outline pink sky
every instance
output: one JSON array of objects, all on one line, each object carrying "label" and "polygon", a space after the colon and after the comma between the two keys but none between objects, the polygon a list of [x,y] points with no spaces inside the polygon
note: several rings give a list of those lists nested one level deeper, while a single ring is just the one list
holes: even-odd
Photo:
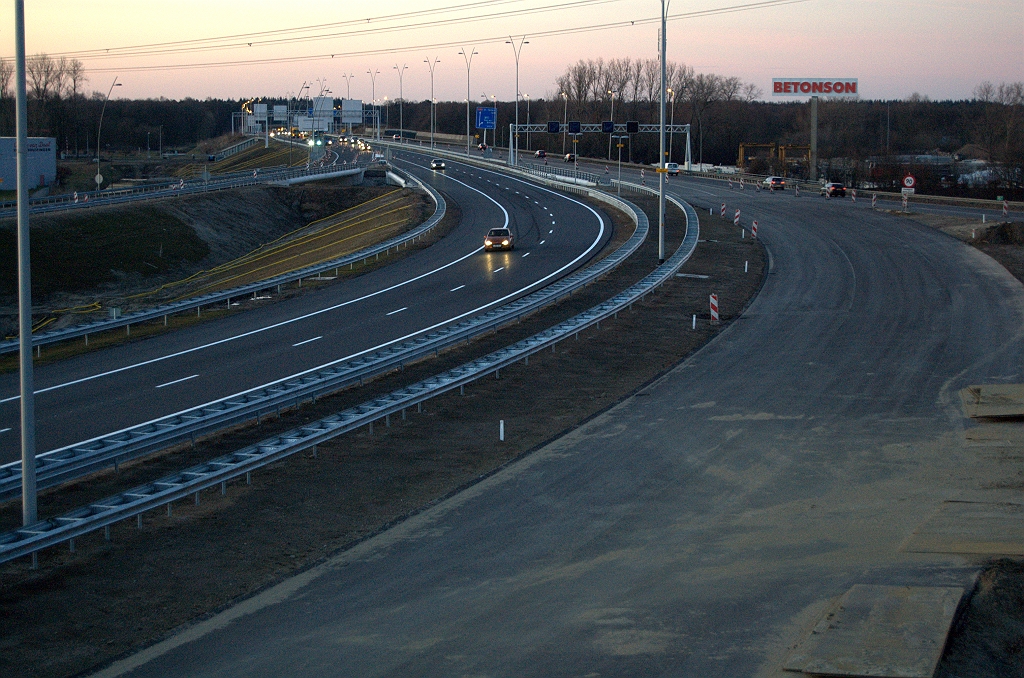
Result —
[{"label": "pink sky", "polygon": [[[335,96],[345,96],[346,86],[342,73],[351,73],[351,96],[365,100],[372,98],[369,70],[378,70],[375,97],[395,99],[400,91],[394,64],[408,64],[403,91],[406,99],[426,99],[431,93],[425,57],[441,57],[435,75],[435,96],[442,101],[466,98],[466,66],[456,47],[420,49],[416,46],[459,41],[476,46],[470,94],[476,101],[483,92],[510,101],[516,92],[513,50],[497,37],[527,35],[520,65],[520,91],[535,98],[555,93],[554,79],[578,58],[656,58],[657,25],[643,25],[569,35],[541,36],[540,32],[658,16],[661,4],[655,0],[605,0],[562,10],[491,19],[496,13],[566,5],[534,0],[506,0],[452,13],[391,22],[376,19],[386,14],[456,5],[455,0],[424,2],[397,0],[383,5],[297,0],[285,3],[250,0],[240,3],[187,0],[157,3],[117,0],[71,3],[54,0],[27,4],[27,52],[56,54],[233,35],[367,18],[374,20],[328,32],[413,23],[420,27],[383,34],[327,38],[308,42],[245,46],[240,49],[101,59],[82,58],[88,72],[87,90],[106,90],[115,76],[125,85],[115,95],[128,98],[239,97],[293,95],[305,81],[325,80]],[[707,72],[736,76],[769,92],[772,77],[856,77],[863,98],[904,98],[915,92],[937,99],[968,98],[979,81],[1024,81],[1024,3],[1020,0],[845,0],[809,0],[788,5],[672,21],[668,31],[668,58]],[[750,0],[674,0],[669,14],[745,5]],[[6,31],[5,57],[13,56],[13,8],[9,7]],[[241,60],[241,65],[166,69],[171,66]],[[291,63],[251,64],[251,60],[291,58]],[[458,17],[486,18],[466,23],[444,23]],[[380,49],[386,54],[340,56]],[[142,66],[157,67],[153,70],[131,70]],[[309,58],[336,53],[336,58]]]}]

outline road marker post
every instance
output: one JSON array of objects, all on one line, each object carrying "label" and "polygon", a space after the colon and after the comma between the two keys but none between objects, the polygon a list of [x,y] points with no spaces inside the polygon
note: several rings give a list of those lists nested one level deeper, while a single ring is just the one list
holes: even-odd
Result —
[{"label": "road marker post", "polygon": [[720,212],[720,216],[721,218],[725,218],[726,212],[726,204],[722,202]]},{"label": "road marker post", "polygon": [[504,420],[499,420],[499,439],[502,443],[505,439],[505,433]]},{"label": "road marker post", "polygon": [[851,199],[855,204],[857,195],[856,194],[856,189],[851,189]]},{"label": "road marker post", "polygon": [[908,210],[908,197],[905,193],[902,197],[902,210],[905,212],[909,211]]},{"label": "road marker post", "polygon": [[717,294],[710,294],[710,308],[711,322],[715,323],[719,322],[719,312],[718,299]]},{"label": "road marker post", "polygon": [[748,271],[748,267],[749,261],[747,260],[745,260],[744,267],[744,272],[747,273]]},{"label": "road marker post", "polygon": [[757,233],[758,223],[755,219],[752,223],[752,229],[751,227],[752,234],[752,238],[756,239],[757,237]]},{"label": "road marker post", "polygon": [[1008,202],[1004,200],[1003,203],[1002,210],[1003,218],[1008,217]]},{"label": "road marker post", "polygon": [[877,201],[877,194],[872,193],[871,205],[872,209],[876,209]]},{"label": "road marker post", "polygon": [[740,216],[741,212],[738,208],[735,210],[734,219],[734,225],[737,226],[740,224]]},{"label": "road marker post", "polygon": [[693,314],[692,317],[692,329],[695,330],[696,328],[696,314]]},{"label": "road marker post", "polygon": [[798,198],[800,194],[799,187],[799,183],[795,184],[795,197],[797,197]]}]

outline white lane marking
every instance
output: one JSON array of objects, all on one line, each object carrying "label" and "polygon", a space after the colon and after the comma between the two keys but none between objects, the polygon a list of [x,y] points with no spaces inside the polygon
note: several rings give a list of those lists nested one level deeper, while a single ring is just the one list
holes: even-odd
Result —
[{"label": "white lane marking", "polygon": [[453,292],[463,288],[467,286],[464,284],[450,290],[450,292]]},{"label": "white lane marking", "polygon": [[402,307],[402,308],[386,313],[386,316],[390,316],[404,311],[408,309],[408,307]]},{"label": "white lane marking", "polygon": [[12,428],[8,427],[9,428],[0,429],[0,434],[5,433],[12,430]]},{"label": "white lane marking", "polygon": [[555,225],[556,222],[553,220],[551,221],[552,225]]},{"label": "white lane marking", "polygon": [[313,338],[298,342],[292,345],[292,347],[296,347],[316,341],[322,339],[322,335]]},{"label": "white lane marking", "polygon": [[502,270],[504,270],[505,267],[500,267],[491,272],[493,273],[496,273]]},{"label": "white lane marking", "polygon": [[524,258],[530,255],[530,254],[531,253],[527,252],[522,255],[522,258]]},{"label": "white lane marking", "polygon": [[[591,212],[599,221],[600,227],[595,239],[588,248],[571,261],[540,279],[520,289],[471,310],[392,340],[308,369],[304,371],[283,377],[275,381],[256,386],[241,392],[231,394],[226,398],[235,398],[289,381],[362,356],[405,341],[416,336],[428,333],[434,330],[502,303],[528,290],[541,285],[572,267],[590,253],[601,241],[606,225],[602,217],[592,208],[584,203],[546,188],[530,185],[536,189],[548,192],[558,197],[577,204]],[[110,432],[39,454],[36,457],[48,456],[60,453],[68,449],[127,431],[138,426],[144,426],[167,417],[171,417],[206,407],[223,399],[218,399],[189,408],[115,431]],[[468,255],[441,268],[447,267],[479,252],[475,250]],[[427,167],[404,161],[425,170]],[[769,250],[769,269],[771,269],[771,254]],[[451,179],[457,183],[464,183],[458,180]],[[467,185],[471,190],[480,191]],[[310,315],[323,312],[319,311]],[[353,302],[345,302],[343,305]]]},{"label": "white lane marking", "polygon": [[157,389],[162,388],[187,381],[198,377],[200,375],[196,374],[188,377],[183,378],[164,383],[156,386]]},{"label": "white lane marking", "polygon": [[549,230],[549,234],[553,234],[553,230]]},{"label": "white lane marking", "polygon": [[541,245],[545,243],[545,240],[540,240],[542,241],[539,241],[540,246]]},{"label": "white lane marking", "polygon": [[[385,293],[412,283],[441,271],[479,253],[481,248],[476,248],[465,255],[437,268],[404,281],[354,299],[260,328],[173,353],[75,380],[36,390],[34,394],[40,394],[64,388],[192,353],[308,319]],[[461,184],[494,202],[503,212],[505,219],[503,227],[507,228],[510,220],[507,210],[489,195],[458,180],[451,178],[449,180]],[[0,400],[0,404],[20,400],[20,394]],[[534,284],[547,280],[547,276]],[[604,224],[602,219],[602,233]],[[593,248],[593,244],[587,251]]]}]

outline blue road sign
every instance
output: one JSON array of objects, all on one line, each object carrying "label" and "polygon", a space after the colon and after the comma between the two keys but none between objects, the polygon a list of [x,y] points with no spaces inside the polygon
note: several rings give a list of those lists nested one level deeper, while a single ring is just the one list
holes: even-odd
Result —
[{"label": "blue road sign", "polygon": [[548,133],[555,134],[559,133],[561,125],[559,121],[548,121],[547,125],[547,129]]},{"label": "blue road sign", "polygon": [[602,132],[605,133],[610,134],[614,132],[614,121],[602,121]]},{"label": "blue road sign", "polygon": [[568,121],[568,134],[581,134],[581,121]]},{"label": "blue road sign", "polygon": [[496,129],[496,124],[497,112],[495,108],[491,107],[477,107],[476,112],[476,129]]}]

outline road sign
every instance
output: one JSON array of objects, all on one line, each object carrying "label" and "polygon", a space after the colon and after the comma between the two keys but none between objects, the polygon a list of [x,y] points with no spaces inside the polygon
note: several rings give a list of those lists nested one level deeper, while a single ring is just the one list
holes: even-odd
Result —
[{"label": "road sign", "polygon": [[95,182],[98,186],[103,183],[104,178],[99,172],[95,176]]},{"label": "road sign", "polygon": [[915,193],[915,189],[911,187],[905,187],[901,189],[901,194],[905,196],[912,195]]},{"label": "road sign", "polygon": [[491,107],[477,107],[476,112],[476,129],[496,129],[497,112],[495,108]]},{"label": "road sign", "polygon": [[916,185],[916,180],[913,175],[907,174],[903,179],[902,183],[904,188],[914,188]]},{"label": "road sign", "polygon": [[602,121],[602,133],[610,134],[614,132],[614,121]]},{"label": "road sign", "polygon": [[581,121],[568,121],[568,134],[581,134]]},{"label": "road sign", "polygon": [[547,125],[547,129],[548,133],[554,134],[558,134],[561,130],[561,126],[560,122],[556,121],[548,121]]},{"label": "road sign", "polygon": [[626,121],[626,130],[627,134],[634,134],[639,133],[639,121]]}]

